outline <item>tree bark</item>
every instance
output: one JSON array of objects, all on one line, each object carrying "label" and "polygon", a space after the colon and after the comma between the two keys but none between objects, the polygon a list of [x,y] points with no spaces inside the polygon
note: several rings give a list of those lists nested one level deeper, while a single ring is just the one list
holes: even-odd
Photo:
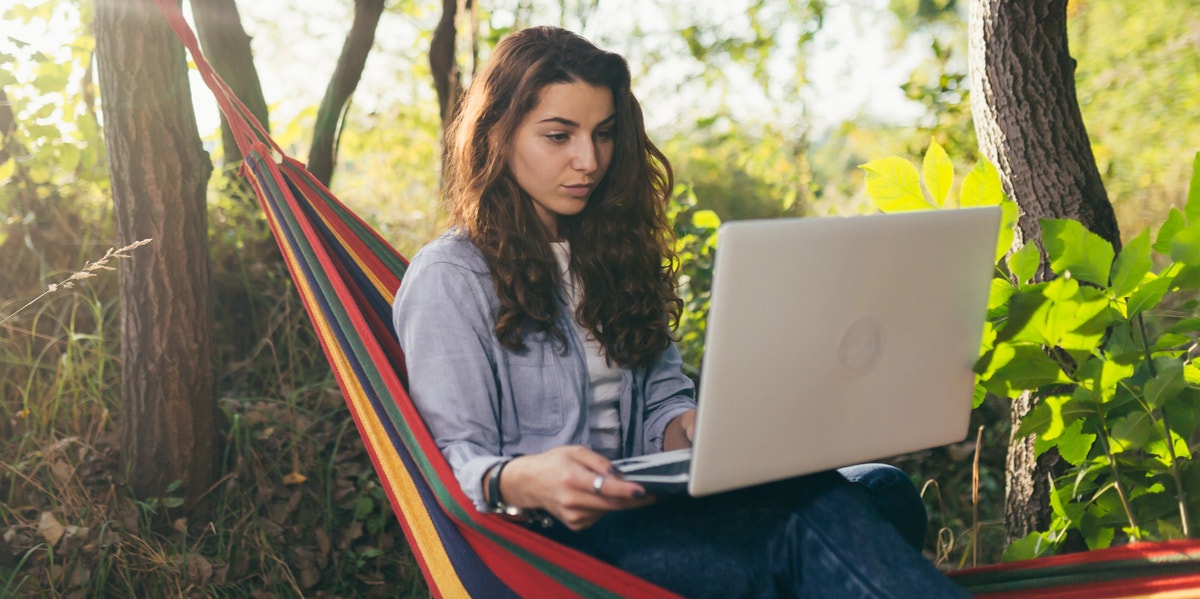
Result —
[{"label": "tree bark", "polygon": [[433,33],[429,53],[429,62],[440,109],[443,131],[452,118],[454,107],[461,89],[461,79],[456,57],[456,52],[458,0],[442,0],[443,11],[440,20]]},{"label": "tree bark", "polygon": [[4,164],[10,157],[23,153],[23,149],[20,145],[12,136],[16,128],[16,124],[10,102],[3,88],[0,86],[0,165]]},{"label": "tree bark", "polygon": [[[197,33],[205,56],[214,69],[261,124],[265,130],[270,131],[268,110],[261,84],[253,59],[251,40],[242,26],[238,9],[234,0],[191,0],[192,11]],[[233,138],[227,119],[222,113],[221,120],[223,165],[237,165],[243,158]]]},{"label": "tree bark", "polygon": [[[459,0],[442,0],[443,9],[441,18],[432,36],[429,53],[429,62],[440,109],[442,144],[442,170],[444,174],[448,147],[444,139],[446,129],[453,119],[457,111],[458,99],[462,92],[462,79],[457,57],[457,21],[459,13]],[[473,0],[465,0],[464,11],[471,19],[473,50],[474,55],[474,15]],[[476,57],[472,55],[473,63]]]},{"label": "tree bark", "polygon": [[355,18],[348,34],[334,72],[318,111],[307,169],[320,181],[328,187],[336,164],[337,143],[342,123],[352,95],[362,75],[366,59],[374,42],[375,32],[384,7],[384,0],[355,0]]},{"label": "tree bark", "polygon": [[183,48],[167,26],[153,0],[95,0],[96,37],[107,149],[119,246],[150,237],[154,242],[119,263],[121,318],[123,404],[119,432],[133,492],[140,497],[160,497],[174,481],[182,481],[181,492],[192,506],[213,482],[216,469],[215,402],[205,190],[212,166],[201,145],[192,106]]},{"label": "tree bark", "polygon": [[[1036,242],[1043,255],[1039,276],[1043,279],[1049,274],[1038,219],[1044,217],[1075,219],[1119,249],[1121,244],[1118,226],[1092,153],[1076,95],[1074,76],[1075,64],[1068,51],[1066,0],[972,0],[969,20],[970,36],[969,57],[973,115],[981,152],[998,167],[1005,191],[1021,208],[1016,246]],[[1050,519],[1048,478],[1058,457],[1052,453],[1035,460],[1032,437],[1011,441],[1007,465],[1006,502],[1006,536],[1009,542],[1037,530],[1046,530]],[[1012,403],[1013,431],[1036,402],[1036,398],[1022,397]]]}]

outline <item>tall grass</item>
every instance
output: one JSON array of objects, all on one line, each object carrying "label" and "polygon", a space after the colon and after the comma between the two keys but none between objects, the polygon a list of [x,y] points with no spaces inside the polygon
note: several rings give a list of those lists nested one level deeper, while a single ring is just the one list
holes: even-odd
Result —
[{"label": "tall grass", "polygon": [[[0,399],[0,597],[299,597],[426,596],[420,575],[282,265],[272,258],[272,246],[259,237],[241,238],[237,249],[217,243],[214,248],[214,295],[224,312],[243,320],[219,325],[217,339],[221,365],[222,469],[206,514],[184,514],[172,487],[153,497],[135,497],[125,484],[117,433],[120,410],[120,361],[117,306],[110,287],[89,276],[68,276],[28,294],[36,300],[0,299]],[[89,264],[78,272],[104,274]]]}]

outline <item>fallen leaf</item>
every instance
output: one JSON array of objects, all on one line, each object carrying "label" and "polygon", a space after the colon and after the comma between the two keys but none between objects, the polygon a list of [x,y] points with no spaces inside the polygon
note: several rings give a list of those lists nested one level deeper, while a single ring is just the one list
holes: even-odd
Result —
[{"label": "fallen leaf", "polygon": [[37,528],[39,533],[48,544],[52,547],[56,545],[66,532],[65,528],[55,517],[52,513],[47,511],[41,513]]},{"label": "fallen leaf", "polygon": [[74,474],[74,469],[66,462],[62,460],[54,460],[52,467],[52,471],[55,477],[59,482],[64,483],[68,482]]},{"label": "fallen leaf", "polygon": [[321,578],[319,572],[313,567],[307,566],[302,568],[300,574],[300,584],[303,589],[309,589],[319,583]]},{"label": "fallen leaf", "polygon": [[332,542],[324,528],[316,528],[314,533],[320,553],[320,562],[323,568],[326,563],[332,547]]},{"label": "fallen leaf", "polygon": [[186,573],[190,581],[199,585],[206,585],[212,579],[213,571],[213,566],[205,557],[197,553],[188,553],[182,556],[177,556],[171,559],[172,563],[180,567],[186,567]]},{"label": "fallen leaf", "polygon": [[76,567],[72,572],[69,583],[72,588],[84,587],[91,579],[91,570],[83,567]]}]

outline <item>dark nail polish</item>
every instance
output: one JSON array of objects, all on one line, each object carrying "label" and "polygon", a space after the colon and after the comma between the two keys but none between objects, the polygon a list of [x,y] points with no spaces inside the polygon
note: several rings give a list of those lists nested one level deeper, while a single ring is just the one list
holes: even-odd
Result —
[{"label": "dark nail polish", "polygon": [[645,491],[641,490],[636,490],[633,492],[633,496],[637,498],[640,498],[645,496]]}]

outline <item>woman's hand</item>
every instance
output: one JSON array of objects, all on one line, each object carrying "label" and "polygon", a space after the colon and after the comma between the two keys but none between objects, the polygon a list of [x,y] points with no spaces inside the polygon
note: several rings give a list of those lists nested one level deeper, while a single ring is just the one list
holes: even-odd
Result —
[{"label": "woman's hand", "polygon": [[663,451],[687,448],[693,445],[696,411],[692,409],[681,414],[668,423],[663,438]]},{"label": "woman's hand", "polygon": [[646,496],[643,488],[635,483],[624,481],[610,471],[611,461],[583,446],[564,446],[542,453],[515,458],[505,466],[500,479],[500,489],[505,503],[519,507],[544,509],[572,530],[582,530],[592,525],[609,511],[640,507],[653,502],[653,496]]}]

